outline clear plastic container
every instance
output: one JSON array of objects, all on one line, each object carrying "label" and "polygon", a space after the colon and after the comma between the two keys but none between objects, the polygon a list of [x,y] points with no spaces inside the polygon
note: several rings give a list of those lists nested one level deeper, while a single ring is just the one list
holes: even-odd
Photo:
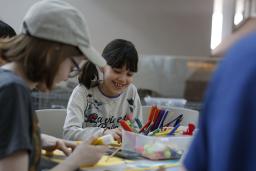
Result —
[{"label": "clear plastic container", "polygon": [[193,137],[191,136],[174,136],[164,137],[148,136],[131,132],[125,131],[123,129],[122,134],[122,149],[134,152],[139,152],[139,149],[143,147],[147,144],[155,143],[156,142],[161,143],[168,144],[172,146],[178,150],[183,150],[181,151],[186,152],[190,144]]},{"label": "clear plastic container", "polygon": [[148,105],[156,105],[160,106],[175,107],[184,107],[186,105],[187,101],[186,99],[172,98],[160,98],[147,96],[147,97],[144,98],[144,100],[147,106]]}]

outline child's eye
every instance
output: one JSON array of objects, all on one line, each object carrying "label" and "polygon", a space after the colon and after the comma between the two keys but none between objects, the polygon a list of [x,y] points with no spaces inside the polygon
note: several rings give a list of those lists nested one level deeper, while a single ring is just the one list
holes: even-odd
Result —
[{"label": "child's eye", "polygon": [[116,69],[114,69],[114,72],[117,73],[121,73],[123,71]]},{"label": "child's eye", "polygon": [[132,77],[134,73],[127,73],[127,76]]}]

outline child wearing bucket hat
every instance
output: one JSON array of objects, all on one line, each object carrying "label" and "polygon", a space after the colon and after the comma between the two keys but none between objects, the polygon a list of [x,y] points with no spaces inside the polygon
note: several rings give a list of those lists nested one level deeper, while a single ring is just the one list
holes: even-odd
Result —
[{"label": "child wearing bucket hat", "polygon": [[[50,151],[58,149],[69,155],[62,163],[52,169],[65,171],[77,169],[80,165],[85,164],[87,165],[94,164],[98,161],[106,150],[106,147],[89,145],[88,142],[84,142],[76,147],[76,143],[41,134],[39,129],[36,115],[32,108],[32,104],[30,94],[30,90],[37,87],[45,91],[50,91],[56,83],[78,74],[80,70],[79,63],[86,58],[99,67],[104,67],[107,63],[91,45],[89,38],[86,21],[80,12],[69,4],[61,0],[42,0],[34,4],[28,11],[23,20],[22,33],[8,40],[4,40],[0,41],[0,54],[8,63],[4,65],[0,68],[0,118],[0,166],[1,170],[8,170],[31,171],[38,170],[41,153],[41,148]],[[72,154],[70,148],[74,149]]]}]

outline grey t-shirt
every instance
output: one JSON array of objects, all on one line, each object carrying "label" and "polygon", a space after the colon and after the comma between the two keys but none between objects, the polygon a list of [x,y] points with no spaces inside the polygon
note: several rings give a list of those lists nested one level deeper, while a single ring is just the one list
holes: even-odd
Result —
[{"label": "grey t-shirt", "polygon": [[[24,150],[28,151],[30,159],[30,163],[29,166],[30,170],[37,170],[38,161],[40,157],[40,151],[38,154],[38,148],[40,149],[40,136],[39,131],[37,125],[37,119],[32,108],[30,92],[29,88],[26,86],[24,81],[19,77],[13,73],[7,70],[0,69],[0,159],[2,159],[17,152],[17,151]],[[39,147],[37,148],[35,144],[39,144]]]}]

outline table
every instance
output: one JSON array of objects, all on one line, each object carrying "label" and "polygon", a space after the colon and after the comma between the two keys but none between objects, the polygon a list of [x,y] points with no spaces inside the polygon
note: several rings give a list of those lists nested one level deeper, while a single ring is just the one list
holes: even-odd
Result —
[{"label": "table", "polygon": [[[152,171],[157,170],[160,168],[165,168],[166,171],[178,171],[180,166],[180,161],[178,160],[162,160],[156,161],[148,160],[143,158],[135,160],[130,160],[124,159],[117,157],[110,157],[106,155],[104,155],[101,159],[96,165],[92,167],[82,166],[79,171],[118,171],[122,170],[127,171],[137,171],[148,170]],[[63,161],[65,157],[61,151],[61,153],[58,151],[54,151],[54,156],[50,157],[46,157],[44,152],[42,152],[43,156],[43,158],[51,161],[59,163]]]}]

